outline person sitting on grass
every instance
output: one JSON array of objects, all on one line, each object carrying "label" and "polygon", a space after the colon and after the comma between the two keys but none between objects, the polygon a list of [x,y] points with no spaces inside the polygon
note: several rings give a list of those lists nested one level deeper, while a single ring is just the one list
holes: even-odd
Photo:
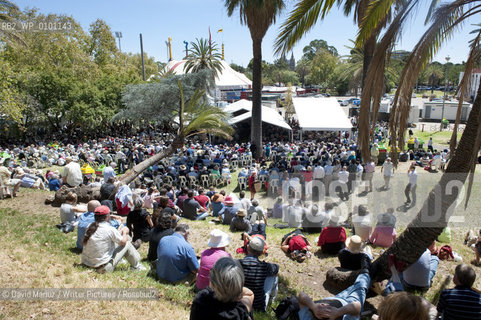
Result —
[{"label": "person sitting on grass", "polygon": [[161,239],[166,236],[172,235],[175,231],[172,229],[173,221],[172,213],[170,212],[170,208],[163,210],[160,214],[157,214],[157,218],[155,220],[155,225],[151,233],[149,243],[149,248],[147,258],[148,261],[153,262],[157,260],[157,253],[158,245]]},{"label": "person sitting on grass", "polygon": [[465,264],[460,264],[456,266],[453,281],[456,287],[452,289],[447,289],[442,291],[440,297],[437,307],[438,315],[442,317],[443,320],[460,319],[481,319],[481,294],[476,290],[472,288],[476,278],[476,274],[473,268]]},{"label": "person sitting on grass", "polygon": [[158,278],[171,283],[177,283],[185,280],[189,282],[189,283],[194,280],[199,268],[199,264],[194,249],[191,244],[188,243],[188,238],[190,231],[188,224],[179,224],[175,229],[173,234],[162,238],[159,243],[157,251],[157,258],[156,269]]},{"label": "person sitting on grass", "polygon": [[413,294],[405,292],[397,292],[389,295],[384,299],[379,306],[377,315],[373,315],[371,320],[429,320],[430,319],[429,309],[433,306],[429,302],[422,298]]},{"label": "person sitting on grass", "polygon": [[251,223],[252,227],[252,233],[255,234],[260,234],[264,236],[266,239],[266,231],[265,233],[267,222],[267,217],[265,213],[263,208],[259,205],[259,203],[257,199],[253,199],[252,201],[252,205],[248,211],[248,217]]},{"label": "person sitting on grass", "polygon": [[301,292],[298,297],[300,309],[298,315],[300,320],[323,319],[340,319],[344,320],[359,319],[366,298],[367,292],[371,284],[371,280],[368,272],[364,272],[358,275],[353,285],[333,297],[327,298],[315,303],[305,292]]},{"label": "person sitting on grass", "polygon": [[199,273],[198,271],[195,287],[195,291],[199,291],[205,288],[209,285],[209,273],[211,269],[217,260],[223,257],[231,257],[230,254],[225,251],[225,247],[229,245],[230,241],[230,237],[224,232],[218,229],[215,229],[210,232],[210,237],[209,241],[207,245],[209,248],[203,251],[201,255]]},{"label": "person sitting on grass", "polygon": [[346,230],[341,225],[340,217],[336,213],[331,213],[329,222],[327,227],[322,230],[318,239],[318,246],[320,246],[323,253],[330,254],[338,254],[339,251],[345,248],[346,234]]},{"label": "person sitting on grass", "polygon": [[151,233],[151,229],[153,225],[152,219],[149,213],[146,209],[142,208],[144,204],[143,198],[136,194],[133,201],[134,209],[130,211],[127,217],[127,226],[130,230],[134,247],[137,249],[139,248],[142,242],[148,242],[150,238]]},{"label": "person sitting on grass", "polygon": [[188,199],[184,200],[183,206],[184,208],[183,217],[184,217],[191,220],[203,220],[209,215],[205,208],[202,207],[194,198],[194,194],[193,190],[189,190],[187,194],[188,195]]},{"label": "person sitting on grass", "polygon": [[252,226],[250,222],[246,217],[246,212],[247,211],[242,208],[240,208],[236,213],[236,215],[232,220],[230,224],[230,231],[233,232],[240,231],[247,232],[249,235],[252,231]]},{"label": "person sitting on grass", "polygon": [[[95,223],[95,212],[94,214],[95,209],[101,205],[100,201],[94,200],[90,200],[87,205],[87,212],[83,213],[78,219],[77,232],[77,248],[81,250],[83,249],[83,239],[86,231],[90,224]],[[110,223],[112,227],[117,229],[122,222],[121,218],[118,216],[111,215]]]},{"label": "person sitting on grass", "polygon": [[238,261],[228,257],[221,257],[210,270],[210,285],[196,295],[193,301],[190,313],[190,320],[219,319],[229,319],[248,320],[253,319],[252,314],[252,310],[254,298],[254,293],[249,289],[244,287],[245,279],[242,267]]},{"label": "person sitting on grass", "polygon": [[77,202],[77,197],[76,193],[72,192],[69,192],[66,197],[66,202],[61,205],[60,210],[60,219],[62,224],[69,223],[75,225],[77,224],[78,216],[81,212],[82,213],[86,212],[85,209],[79,206],[76,206]]},{"label": "person sitting on grass", "polygon": [[140,262],[140,255],[133,246],[128,236],[129,229],[121,224],[118,230],[110,225],[110,209],[106,206],[100,206],[95,209],[95,222],[90,225],[87,229],[83,240],[82,263],[88,267],[93,268],[99,273],[112,272],[124,256],[131,266],[131,270],[145,270],[145,268]]},{"label": "person sitting on grass", "polygon": [[259,258],[264,252],[266,242],[259,237],[252,237],[247,247],[248,252],[246,257],[239,261],[243,269],[245,277],[245,286],[251,290],[254,294],[253,310],[265,312],[270,301],[274,301],[277,293],[278,283],[278,278],[279,266],[276,264],[260,261]]},{"label": "person sitting on grass", "polygon": [[363,243],[360,237],[355,235],[347,239],[346,244],[346,248],[341,250],[338,255],[339,260],[341,268],[351,270],[357,270],[361,269],[365,270],[369,270],[371,264],[372,256],[366,253],[362,252],[362,245]]},{"label": "person sitting on grass", "polygon": [[219,211],[219,217],[222,222],[222,224],[226,225],[230,225],[231,221],[235,217],[238,210],[238,208],[234,206],[234,201],[232,197],[228,195],[225,199],[224,204],[225,204],[224,208]]},{"label": "person sitting on grass", "polygon": [[[473,241],[475,243],[470,245],[471,249],[475,252],[475,260],[473,260],[473,264],[477,265],[478,266],[480,265],[481,255],[481,229],[480,229],[477,237],[472,237],[476,239]],[[465,242],[467,243],[467,239]]]},{"label": "person sitting on grass", "polygon": [[221,193],[217,193],[213,195],[211,199],[212,201],[212,214],[215,218],[216,217],[218,216],[220,211],[224,209],[225,205],[224,204],[224,197]]},{"label": "person sitting on grass", "polygon": [[290,255],[290,257],[298,262],[303,262],[307,258],[311,256],[312,247],[307,237],[303,235],[301,229],[297,229],[290,233],[286,234],[283,238],[281,245],[281,250],[286,254]]},{"label": "person sitting on grass", "polygon": [[377,225],[370,237],[369,242],[375,246],[386,248],[390,247],[394,242],[396,238],[396,230],[394,226],[396,219],[391,213],[392,207],[387,212],[378,216],[378,220]]}]

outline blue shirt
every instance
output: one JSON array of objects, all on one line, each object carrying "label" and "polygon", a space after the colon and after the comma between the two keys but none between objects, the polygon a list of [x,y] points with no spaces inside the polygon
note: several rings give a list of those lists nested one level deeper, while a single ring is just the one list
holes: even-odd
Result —
[{"label": "blue shirt", "polygon": [[156,263],[157,274],[159,278],[172,282],[176,282],[186,278],[190,273],[199,269],[199,263],[195,254],[194,248],[189,244],[181,234],[176,232],[170,236],[166,236],[161,239],[157,248],[157,265]]},{"label": "blue shirt", "polygon": [[51,179],[49,182],[49,190],[52,191],[57,191],[60,187],[60,183],[58,179]]},{"label": "blue shirt", "polygon": [[116,174],[114,170],[111,166],[108,166],[104,168],[103,172],[104,182],[107,182],[110,177],[116,177]]},{"label": "blue shirt", "polygon": [[[95,222],[94,212],[86,212],[80,216],[78,220],[77,233],[77,248],[81,250],[83,249],[83,240],[86,230],[91,223]],[[111,219],[110,221],[110,225],[115,228],[119,228],[119,223],[116,219]]]}]

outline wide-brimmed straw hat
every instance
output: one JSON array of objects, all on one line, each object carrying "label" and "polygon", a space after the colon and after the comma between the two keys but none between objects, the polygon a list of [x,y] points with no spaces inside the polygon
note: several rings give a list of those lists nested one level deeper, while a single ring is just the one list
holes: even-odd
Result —
[{"label": "wide-brimmed straw hat", "polygon": [[362,241],[360,237],[356,235],[349,237],[346,241],[346,246],[351,253],[360,253],[362,248]]},{"label": "wide-brimmed straw hat", "polygon": [[246,217],[246,213],[245,209],[241,208],[237,211],[236,215],[240,217]]}]

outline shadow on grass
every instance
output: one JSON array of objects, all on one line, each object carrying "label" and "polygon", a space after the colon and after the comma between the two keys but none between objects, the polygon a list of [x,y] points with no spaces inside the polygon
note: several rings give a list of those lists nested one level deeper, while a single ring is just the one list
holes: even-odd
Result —
[{"label": "shadow on grass", "polygon": [[68,249],[71,253],[78,255],[80,255],[82,252],[82,250],[76,247],[72,247]]}]

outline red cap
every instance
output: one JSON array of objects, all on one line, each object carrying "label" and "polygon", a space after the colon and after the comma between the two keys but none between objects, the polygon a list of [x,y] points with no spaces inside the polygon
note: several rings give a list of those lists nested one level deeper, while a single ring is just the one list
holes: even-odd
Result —
[{"label": "red cap", "polygon": [[290,251],[299,250],[303,250],[306,248],[307,244],[303,237],[299,235],[296,235],[289,240],[289,249]]},{"label": "red cap", "polygon": [[94,210],[95,215],[99,216],[104,215],[106,215],[110,213],[110,211],[109,207],[105,206],[106,205],[102,205],[98,207]]}]

